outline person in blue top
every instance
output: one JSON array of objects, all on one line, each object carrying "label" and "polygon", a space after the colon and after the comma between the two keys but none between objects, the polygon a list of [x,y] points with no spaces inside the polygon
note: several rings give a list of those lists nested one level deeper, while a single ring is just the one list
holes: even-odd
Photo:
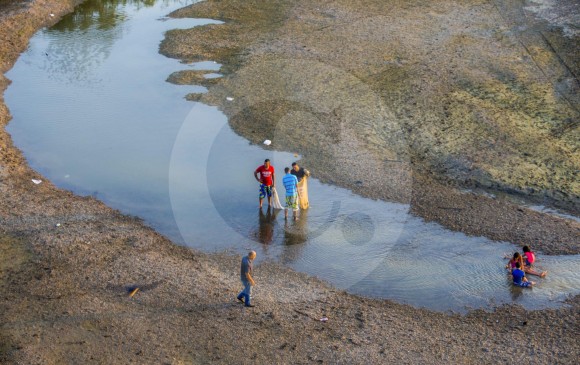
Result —
[{"label": "person in blue top", "polygon": [[296,176],[290,173],[290,168],[287,167],[283,170],[285,171],[285,175],[282,180],[284,186],[286,191],[286,198],[285,219],[289,218],[288,217],[288,209],[293,209],[293,216],[294,220],[298,219],[297,213],[298,211],[298,180]]},{"label": "person in blue top", "polygon": [[519,261],[515,263],[515,268],[512,272],[513,280],[513,284],[517,286],[524,287],[529,287],[535,284],[536,283],[532,281],[528,281],[528,280],[525,276],[525,272],[521,269],[522,265]]}]

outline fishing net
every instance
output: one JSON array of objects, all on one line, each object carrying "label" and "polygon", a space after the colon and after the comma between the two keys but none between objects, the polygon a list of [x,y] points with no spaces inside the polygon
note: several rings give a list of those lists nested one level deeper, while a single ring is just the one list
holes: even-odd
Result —
[{"label": "fishing net", "polygon": [[307,178],[303,178],[298,184],[299,200],[299,205],[300,209],[308,209],[309,207],[308,193],[307,182]]},{"label": "fishing net", "polygon": [[272,207],[275,209],[283,209],[283,207],[280,202],[277,192],[275,188],[272,188]]}]

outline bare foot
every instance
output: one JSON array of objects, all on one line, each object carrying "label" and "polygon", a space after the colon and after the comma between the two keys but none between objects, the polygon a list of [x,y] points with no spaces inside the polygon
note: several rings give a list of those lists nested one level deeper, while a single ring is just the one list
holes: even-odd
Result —
[{"label": "bare foot", "polygon": [[540,277],[543,278],[547,275],[547,271],[545,271],[541,273]]}]

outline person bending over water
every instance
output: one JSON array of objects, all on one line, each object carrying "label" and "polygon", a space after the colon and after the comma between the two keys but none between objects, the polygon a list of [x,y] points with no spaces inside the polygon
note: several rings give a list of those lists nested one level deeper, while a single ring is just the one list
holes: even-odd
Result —
[{"label": "person bending over water", "polygon": [[513,281],[513,285],[521,287],[529,287],[535,285],[535,282],[531,281],[527,281],[529,280],[525,277],[525,272],[521,269],[522,267],[521,263],[518,260],[515,264],[515,268],[512,272]]}]

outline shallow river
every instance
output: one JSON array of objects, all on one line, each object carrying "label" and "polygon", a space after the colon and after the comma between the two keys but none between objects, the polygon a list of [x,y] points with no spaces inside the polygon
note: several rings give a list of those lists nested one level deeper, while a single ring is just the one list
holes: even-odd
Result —
[{"label": "shallow river", "polygon": [[[211,77],[219,76],[220,65],[210,61],[183,65],[156,52],[166,30],[221,22],[207,19],[168,19],[168,13],[192,1],[88,1],[52,28],[41,30],[31,39],[30,46],[7,76],[14,81],[4,95],[13,117],[8,130],[32,167],[57,185],[81,195],[92,195],[123,212],[141,217],[151,226],[177,243],[208,251],[228,250],[242,253],[250,249],[258,251],[260,260],[271,259],[326,280],[353,293],[390,299],[438,310],[458,311],[515,302],[529,308],[557,307],[568,295],[580,293],[580,256],[540,256],[538,266],[550,273],[534,289],[523,290],[512,286],[503,268],[505,255],[518,250],[514,245],[456,233],[408,214],[409,206],[361,198],[344,189],[323,184],[312,178],[309,185],[311,207],[297,222],[284,220],[283,211],[258,209],[257,188],[252,172],[266,157],[271,159],[281,181],[282,169],[300,156],[253,145],[230,130],[224,114],[214,107],[184,100],[186,93],[206,91],[202,86],[177,86],[164,81],[172,72],[191,68],[212,71]],[[280,196],[285,191],[279,183]]]}]

